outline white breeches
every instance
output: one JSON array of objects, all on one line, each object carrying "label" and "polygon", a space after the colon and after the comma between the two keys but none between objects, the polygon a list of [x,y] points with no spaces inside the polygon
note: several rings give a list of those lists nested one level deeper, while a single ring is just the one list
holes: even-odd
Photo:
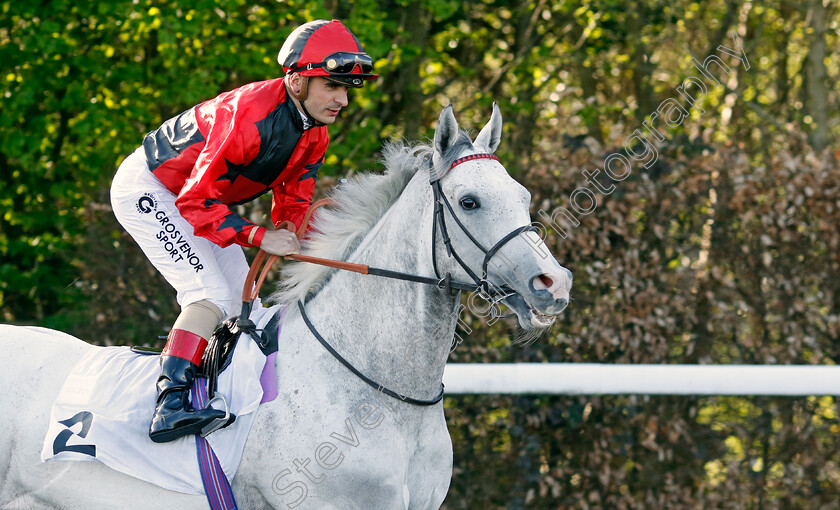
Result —
[{"label": "white breeches", "polygon": [[239,313],[243,286],[248,270],[248,264],[241,247],[236,244],[223,248],[207,239],[194,235],[194,229],[180,214],[175,205],[176,196],[163,185],[149,169],[142,146],[129,156],[120,166],[113,180],[111,188],[111,203],[117,219],[138,244],[146,256],[177,292],[177,301],[181,307],[206,299],[214,304],[227,316]]}]

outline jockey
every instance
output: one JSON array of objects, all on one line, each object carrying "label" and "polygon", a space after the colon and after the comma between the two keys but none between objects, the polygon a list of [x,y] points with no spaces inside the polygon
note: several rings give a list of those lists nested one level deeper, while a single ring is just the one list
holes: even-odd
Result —
[{"label": "jockey", "polygon": [[171,330],[161,356],[161,374],[157,382],[158,396],[149,434],[154,442],[165,442],[210,429],[226,416],[224,411],[211,409],[191,409],[187,397],[211,334],[223,318],[238,313],[248,265],[241,247],[258,247],[271,254],[282,256],[299,252],[297,237],[287,230],[270,230],[252,223],[235,212],[232,206],[249,202],[269,191],[273,193],[271,216],[275,225],[289,219],[299,228],[311,202],[315,179],[329,142],[327,125],[334,123],[341,109],[348,104],[348,88],[361,88],[365,81],[379,77],[372,73],[372,60],[352,33],[339,21],[314,20],[299,27],[288,36],[277,58],[286,73],[284,77],[245,85],[206,101],[170,119],[144,137],[143,144],[121,164],[111,186],[111,200],[115,216],[176,291],[181,311]]}]

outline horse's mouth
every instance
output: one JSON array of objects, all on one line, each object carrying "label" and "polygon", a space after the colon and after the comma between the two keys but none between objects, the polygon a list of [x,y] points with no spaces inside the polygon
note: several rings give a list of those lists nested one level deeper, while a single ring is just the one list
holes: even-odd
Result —
[{"label": "horse's mouth", "polygon": [[548,315],[544,314],[533,308],[529,308],[531,315],[531,321],[532,325],[536,328],[545,328],[551,326],[555,321],[558,315]]},{"label": "horse's mouth", "polygon": [[541,312],[526,302],[524,298],[518,294],[514,294],[503,301],[516,315],[519,323],[522,328],[528,330],[536,330],[545,329],[551,326],[560,314],[546,314]]}]

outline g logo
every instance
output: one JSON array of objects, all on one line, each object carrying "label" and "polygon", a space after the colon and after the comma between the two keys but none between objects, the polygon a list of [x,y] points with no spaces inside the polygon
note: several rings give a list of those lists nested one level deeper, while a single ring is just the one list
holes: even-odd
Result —
[{"label": "g logo", "polygon": [[148,213],[156,208],[156,202],[152,197],[148,195],[144,195],[138,200],[137,205],[138,210],[142,213]]}]

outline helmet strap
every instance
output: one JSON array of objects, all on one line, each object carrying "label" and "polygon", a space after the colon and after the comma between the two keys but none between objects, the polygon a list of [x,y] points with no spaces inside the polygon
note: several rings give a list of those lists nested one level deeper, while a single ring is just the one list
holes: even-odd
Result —
[{"label": "helmet strap", "polygon": [[301,80],[301,84],[300,91],[296,93],[291,85],[287,89],[294,99],[296,99],[300,105],[303,113],[311,126],[323,126],[324,124],[316,120],[308,111],[305,104],[305,101],[308,96],[309,77],[305,76],[300,76]]},{"label": "helmet strap", "polygon": [[314,118],[308,111],[305,104],[305,100],[299,100],[302,109],[304,114],[307,118],[312,126],[323,126],[327,124],[322,123]]}]

